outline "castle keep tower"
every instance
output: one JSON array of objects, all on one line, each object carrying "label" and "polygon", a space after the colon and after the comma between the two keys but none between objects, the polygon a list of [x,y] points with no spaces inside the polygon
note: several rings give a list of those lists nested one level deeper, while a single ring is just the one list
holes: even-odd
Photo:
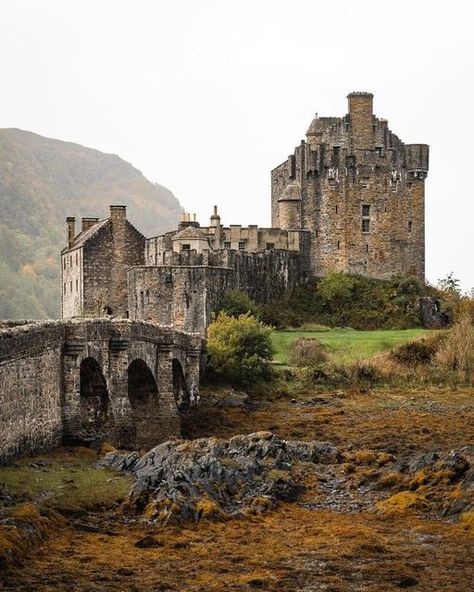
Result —
[{"label": "castle keep tower", "polygon": [[387,121],[373,115],[373,94],[364,92],[353,92],[348,95],[348,114],[341,118],[314,116],[305,138],[290,157],[271,172],[272,196],[272,227],[288,228],[300,227],[311,231],[311,270],[314,275],[322,276],[333,270],[385,279],[398,274],[414,274],[424,280],[424,187],[428,169],[429,147],[424,144],[404,144],[388,127]]}]

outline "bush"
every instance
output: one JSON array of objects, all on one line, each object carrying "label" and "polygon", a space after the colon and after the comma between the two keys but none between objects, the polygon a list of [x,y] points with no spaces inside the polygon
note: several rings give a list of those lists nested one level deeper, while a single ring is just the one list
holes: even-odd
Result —
[{"label": "bush", "polygon": [[318,280],[311,280],[304,284],[297,285],[291,294],[280,300],[265,305],[261,308],[260,319],[276,328],[297,327],[305,323],[316,323],[331,326],[348,326],[358,329],[394,329],[407,328],[421,325],[419,298],[427,293],[436,289],[425,287],[417,278],[401,276],[388,281],[349,275],[338,272],[333,272]]},{"label": "bush", "polygon": [[470,317],[465,315],[458,320],[450,330],[436,355],[436,361],[443,369],[454,372],[465,382],[472,384],[474,383],[474,326]]},{"label": "bush", "polygon": [[405,343],[394,349],[389,355],[397,362],[407,366],[426,365],[431,363],[440,345],[441,336],[435,334],[435,336]]},{"label": "bush", "polygon": [[214,380],[235,383],[250,384],[271,376],[272,372],[270,363],[273,353],[273,349],[270,337],[271,328],[263,324],[249,313],[241,315],[236,318],[221,312],[208,328],[208,360],[207,375]]},{"label": "bush", "polygon": [[291,365],[299,367],[317,367],[328,360],[327,349],[320,341],[314,338],[300,337],[293,342],[288,352],[288,359]]},{"label": "bush", "polygon": [[236,289],[232,289],[226,293],[216,308],[216,312],[223,312],[232,317],[237,317],[244,314],[249,313],[253,316],[257,317],[258,308],[256,304],[246,293]]}]

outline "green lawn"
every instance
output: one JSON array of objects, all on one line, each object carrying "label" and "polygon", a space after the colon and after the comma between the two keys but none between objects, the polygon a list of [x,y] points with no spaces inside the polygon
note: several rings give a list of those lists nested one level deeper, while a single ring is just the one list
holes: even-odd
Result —
[{"label": "green lawn", "polygon": [[367,358],[381,352],[389,350],[393,347],[433,332],[428,330],[419,328],[400,330],[384,330],[360,331],[347,328],[322,331],[300,331],[296,330],[286,331],[274,331],[271,336],[276,352],[274,356],[275,361],[282,364],[287,364],[287,350],[297,338],[302,336],[315,338],[329,346],[331,352],[341,361],[346,361]]}]

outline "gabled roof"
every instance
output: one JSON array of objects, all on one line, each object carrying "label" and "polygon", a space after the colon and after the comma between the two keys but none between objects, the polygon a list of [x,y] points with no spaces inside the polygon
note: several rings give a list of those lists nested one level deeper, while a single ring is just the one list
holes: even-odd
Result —
[{"label": "gabled roof", "polygon": [[320,117],[316,116],[312,121],[306,133],[307,136],[315,135],[323,132],[330,127],[340,121],[341,117]]},{"label": "gabled roof", "polygon": [[208,238],[199,228],[189,226],[180,231],[172,237],[172,240],[191,239],[208,240]]},{"label": "gabled roof", "polygon": [[106,225],[111,219],[105,219],[95,224],[91,227],[85,231],[78,234],[75,238],[73,245],[71,247],[67,247],[61,252],[65,252],[69,250],[78,248],[84,245],[84,243],[92,237],[98,230]]}]

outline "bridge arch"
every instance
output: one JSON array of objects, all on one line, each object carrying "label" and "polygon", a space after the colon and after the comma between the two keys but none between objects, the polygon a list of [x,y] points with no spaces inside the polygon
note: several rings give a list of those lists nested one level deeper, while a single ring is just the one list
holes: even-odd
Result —
[{"label": "bridge arch", "polygon": [[137,447],[148,448],[157,444],[158,440],[157,436],[160,419],[160,405],[158,387],[154,375],[147,363],[142,358],[136,358],[129,364],[127,372],[128,384],[128,397],[131,409],[132,423],[132,431],[131,438]]},{"label": "bridge arch", "polygon": [[109,395],[106,380],[99,363],[95,358],[89,356],[85,358],[80,362],[79,371],[79,389],[80,425],[78,436],[79,440],[84,443],[96,444],[105,438],[108,434],[112,420],[112,415]]}]

